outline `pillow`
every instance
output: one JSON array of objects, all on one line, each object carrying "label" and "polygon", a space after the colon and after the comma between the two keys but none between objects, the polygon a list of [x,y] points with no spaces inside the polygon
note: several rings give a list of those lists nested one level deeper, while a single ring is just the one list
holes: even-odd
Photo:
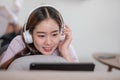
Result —
[{"label": "pillow", "polygon": [[44,55],[30,55],[32,56],[27,56],[21,57],[13,61],[8,68],[8,70],[19,70],[22,71],[22,70],[26,71],[24,70],[29,71],[30,64],[34,62],[48,63],[60,63],[67,62],[65,59],[59,56],[50,56],[46,55],[48,56]]}]

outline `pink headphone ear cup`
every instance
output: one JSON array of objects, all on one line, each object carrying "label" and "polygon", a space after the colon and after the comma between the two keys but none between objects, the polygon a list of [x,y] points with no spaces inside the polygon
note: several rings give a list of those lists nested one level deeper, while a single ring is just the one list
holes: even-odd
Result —
[{"label": "pink headphone ear cup", "polygon": [[27,44],[33,43],[32,35],[30,33],[28,29],[27,31],[26,31],[23,33],[24,39]]}]

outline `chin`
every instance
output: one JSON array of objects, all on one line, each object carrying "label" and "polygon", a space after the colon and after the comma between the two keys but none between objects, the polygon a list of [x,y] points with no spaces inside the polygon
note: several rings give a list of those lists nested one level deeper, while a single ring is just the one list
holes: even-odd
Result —
[{"label": "chin", "polygon": [[43,55],[52,55],[52,53],[48,53],[44,52]]},{"label": "chin", "polygon": [[43,51],[42,54],[45,55],[52,55],[54,51],[50,51],[50,52]]}]

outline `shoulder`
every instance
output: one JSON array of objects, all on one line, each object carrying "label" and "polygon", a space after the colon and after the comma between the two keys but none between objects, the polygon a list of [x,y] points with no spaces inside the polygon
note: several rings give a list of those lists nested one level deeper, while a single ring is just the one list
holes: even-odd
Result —
[{"label": "shoulder", "polygon": [[19,45],[17,44],[25,46],[24,42],[21,35],[16,36],[11,42],[10,45]]},{"label": "shoulder", "polygon": [[19,35],[14,38],[15,39],[22,39],[22,37],[23,36]]},{"label": "shoulder", "polygon": [[23,42],[22,36],[20,35],[16,36],[12,41],[19,41]]}]

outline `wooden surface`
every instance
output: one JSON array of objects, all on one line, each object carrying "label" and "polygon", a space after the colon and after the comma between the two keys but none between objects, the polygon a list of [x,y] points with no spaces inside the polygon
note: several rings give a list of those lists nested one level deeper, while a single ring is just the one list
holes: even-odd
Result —
[{"label": "wooden surface", "polygon": [[27,72],[23,71],[25,72],[21,71],[23,72],[17,71],[0,71],[0,80],[120,80],[120,73],[116,72],[118,73],[113,72],[115,73],[111,72],[113,73],[105,72],[87,72],[71,71],[35,71]]},{"label": "wooden surface", "polygon": [[112,68],[115,68],[120,70],[120,54],[108,54],[96,53],[98,54],[94,54],[93,57],[98,61],[108,66],[108,68],[109,66],[108,71],[112,71]]}]

